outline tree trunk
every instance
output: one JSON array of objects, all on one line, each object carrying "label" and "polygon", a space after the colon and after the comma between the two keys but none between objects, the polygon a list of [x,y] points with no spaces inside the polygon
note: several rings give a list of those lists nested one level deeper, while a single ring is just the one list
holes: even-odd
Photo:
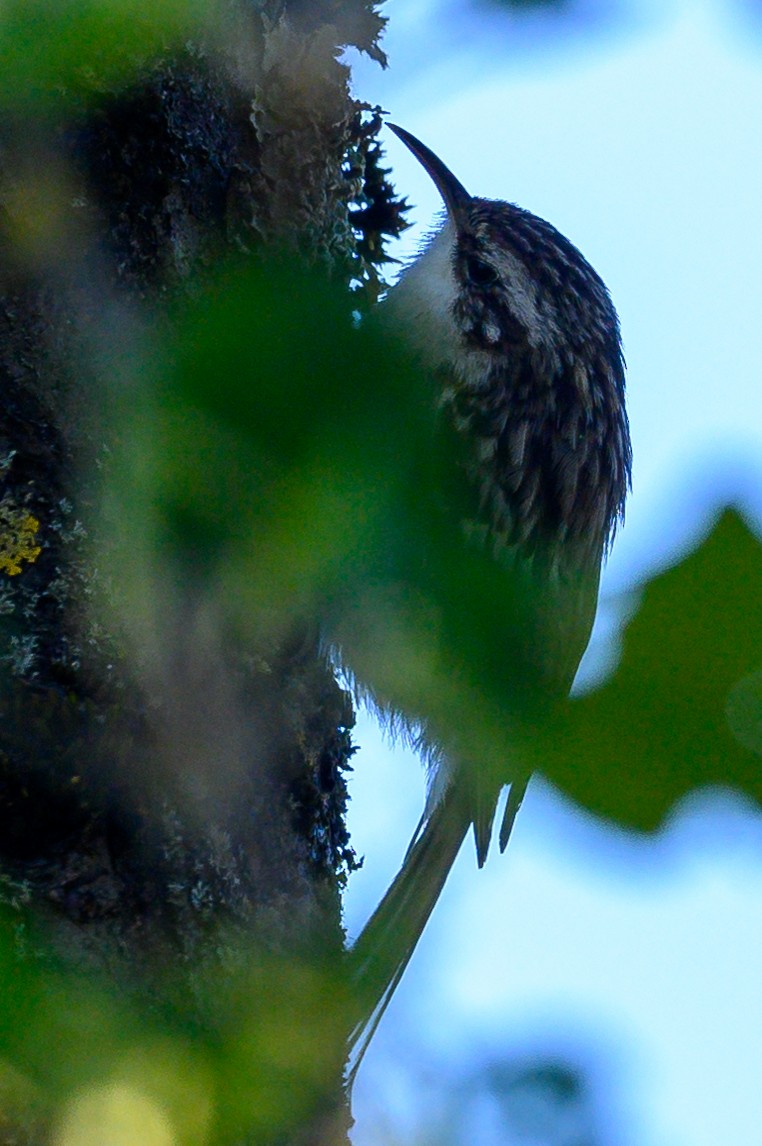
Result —
[{"label": "tree trunk", "polygon": [[[271,245],[322,264],[374,294],[384,231],[394,230],[395,206],[377,162],[376,118],[351,99],[337,49],[350,42],[376,55],[381,22],[364,0],[307,4],[272,0],[230,6],[222,34],[163,52],[140,67],[126,88],[92,80],[88,97],[41,120],[19,106],[8,111],[2,151],[3,241],[0,353],[3,393],[0,438],[0,653],[4,666],[0,713],[0,895],[16,944],[4,951],[2,971],[20,976],[16,1016],[27,1032],[3,1016],[0,1055],[7,1061],[20,1111],[0,1122],[0,1142],[43,1142],[71,1113],[72,1095],[99,1079],[94,1065],[78,1075],[70,1063],[79,1053],[114,1079],[90,1029],[126,999],[154,1033],[182,1030],[181,1045],[206,1048],[251,1045],[237,1068],[217,1069],[211,1141],[340,1142],[348,1124],[342,1100],[343,1030],[335,1008],[343,947],[339,892],[355,861],[343,820],[354,711],[309,625],[253,645],[225,629],[200,576],[184,582],[168,571],[167,615],[152,650],[135,648],[135,634],[116,621],[112,586],[104,573],[99,486],[114,442],[102,381],[110,359],[142,325],[172,313],[167,305],[231,249],[254,257]],[[72,1042],[43,1054],[48,1020]],[[89,982],[100,1001],[88,1011],[70,1000]]]}]

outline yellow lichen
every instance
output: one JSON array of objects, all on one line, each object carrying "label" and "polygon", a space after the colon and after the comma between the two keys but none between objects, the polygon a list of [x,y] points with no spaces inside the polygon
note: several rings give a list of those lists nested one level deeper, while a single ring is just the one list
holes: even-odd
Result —
[{"label": "yellow lichen", "polygon": [[34,544],[40,525],[39,521],[27,510],[18,508],[6,500],[0,504],[0,571],[12,576],[22,573],[22,562],[34,563],[41,552],[41,546]]}]

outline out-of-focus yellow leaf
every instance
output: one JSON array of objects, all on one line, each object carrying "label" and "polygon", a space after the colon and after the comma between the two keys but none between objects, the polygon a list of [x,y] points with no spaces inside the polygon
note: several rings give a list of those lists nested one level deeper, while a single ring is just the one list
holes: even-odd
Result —
[{"label": "out-of-focus yellow leaf", "polygon": [[91,1087],[78,1094],[68,1105],[53,1136],[54,1146],[137,1146],[178,1146],[178,1141],[167,1115],[158,1104],[139,1091],[123,1084],[115,1083]]}]

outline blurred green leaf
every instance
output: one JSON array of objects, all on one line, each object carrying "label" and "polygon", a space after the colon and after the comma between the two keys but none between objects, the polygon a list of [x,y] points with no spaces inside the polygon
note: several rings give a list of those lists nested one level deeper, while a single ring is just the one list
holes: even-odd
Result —
[{"label": "blurred green leaf", "polygon": [[[319,598],[325,606],[359,580],[373,580],[399,568],[401,543],[394,515],[410,499],[422,436],[430,437],[430,405],[421,387],[412,384],[404,360],[353,324],[345,292],[293,263],[227,268],[178,313],[169,351],[159,362],[158,377],[143,390],[146,408],[127,410],[132,451],[121,491],[141,517],[141,526],[155,524],[146,551],[173,559],[186,555],[197,574],[214,575],[231,591],[225,599],[242,614],[314,608]],[[133,479],[141,474],[140,502]]]},{"label": "blurred green leaf", "polygon": [[179,44],[209,23],[217,5],[207,0],[156,0],[151,5],[139,0],[8,0],[0,10],[0,101],[7,107],[49,100],[59,103],[65,95],[94,88],[122,86],[130,81],[137,69],[156,53],[174,44]]},{"label": "blurred green leaf", "polygon": [[[91,1141],[78,1134],[96,1126],[110,1142],[104,1123],[118,1127],[143,1119],[170,1135],[155,1140],[195,1146],[208,1142],[271,1142],[287,1139],[332,1096],[343,1066],[347,1000],[342,965],[315,952],[267,954],[218,928],[216,949],[221,959],[204,969],[197,965],[191,974],[195,987],[189,990],[188,965],[155,966],[155,994],[142,995],[98,972],[67,969],[45,945],[43,928],[29,915],[0,913],[0,1100],[11,1081],[19,1097],[20,1117],[52,1118],[63,1142]],[[33,928],[37,961],[18,958],[19,933]],[[114,1141],[144,1141],[142,1137],[115,1133]]]},{"label": "blurred green leaf", "polygon": [[655,829],[679,799],[702,785],[732,786],[762,804],[762,609],[759,602],[762,583],[762,546],[735,511],[725,510],[707,540],[678,565],[656,577],[644,587],[641,606],[625,631],[621,663],[614,676],[599,690],[570,702],[567,720],[538,744],[538,766],[561,788],[587,808],[632,828]]},{"label": "blurred green leaf", "polygon": [[536,608],[530,583],[463,541],[466,484],[449,440],[436,436],[436,392],[381,328],[352,321],[345,292],[294,261],[229,267],[214,277],[177,315],[170,347],[138,382],[141,400],[132,395],[119,434],[127,444],[123,469],[113,483],[122,560],[131,618],[161,613],[162,585],[174,586],[179,575],[217,597],[226,615],[256,638],[289,627],[295,617],[318,620],[363,682],[402,713],[426,718],[435,735],[463,755],[489,760],[503,770],[513,719],[525,716],[537,683],[532,637]]}]

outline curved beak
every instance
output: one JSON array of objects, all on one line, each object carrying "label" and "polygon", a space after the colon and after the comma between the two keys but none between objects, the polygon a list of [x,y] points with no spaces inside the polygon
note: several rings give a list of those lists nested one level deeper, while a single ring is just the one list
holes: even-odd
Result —
[{"label": "curved beak", "polygon": [[443,199],[448,212],[459,231],[466,222],[466,211],[472,200],[471,196],[460,182],[437,156],[419,140],[408,131],[392,123],[386,124],[409,149],[429,174]]}]

